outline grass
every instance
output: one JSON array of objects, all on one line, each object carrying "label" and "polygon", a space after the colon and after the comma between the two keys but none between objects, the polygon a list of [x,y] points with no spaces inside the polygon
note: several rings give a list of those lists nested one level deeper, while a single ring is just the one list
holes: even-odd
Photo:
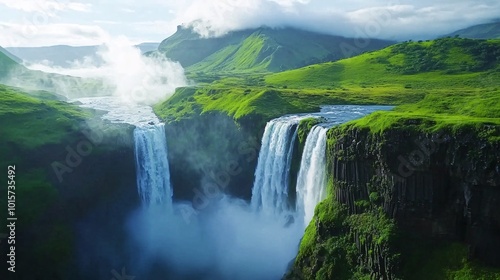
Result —
[{"label": "grass", "polygon": [[18,63],[4,53],[2,52],[7,51],[0,47],[0,78],[2,78],[8,75],[9,71],[17,67],[21,67]]},{"label": "grass", "polygon": [[[466,245],[450,242],[438,242],[428,239],[417,238],[410,233],[400,231],[393,222],[382,214],[381,210],[376,208],[360,214],[347,215],[347,210],[330,196],[317,206],[314,218],[309,225],[301,242],[299,252],[295,262],[295,266],[288,279],[298,279],[293,277],[308,279],[371,279],[366,268],[359,264],[361,258],[366,263],[374,253],[373,248],[384,248],[378,252],[384,254],[391,265],[402,264],[393,268],[393,272],[397,279],[417,280],[421,279],[438,280],[469,280],[473,279],[486,280],[500,279],[500,269],[488,267],[478,263],[468,260],[468,250]],[[362,248],[371,248],[368,252]]]},{"label": "grass", "polygon": [[[408,64],[413,64],[412,60],[407,58],[412,53],[412,49],[398,45],[392,46],[382,50],[363,54],[355,57],[335,62],[314,65],[298,69],[266,76],[266,83],[279,87],[286,86],[290,88],[343,88],[350,90],[361,87],[367,91],[376,93],[380,91],[410,89],[414,91],[418,90],[423,92],[455,88],[453,89],[471,90],[479,87],[500,87],[500,82],[498,78],[498,60],[493,67],[485,68],[480,71],[470,71],[466,70],[459,72],[464,61],[470,61],[471,54],[465,46],[452,47],[463,39],[445,39],[450,41],[443,45],[451,49],[435,59],[443,65],[441,70],[420,71],[411,75],[401,73],[397,69],[409,67]],[[409,46],[419,46],[416,48],[424,54],[436,54],[441,47],[434,50],[431,46],[435,45],[437,41],[430,44],[426,42],[409,44]],[[493,40],[483,44],[493,47],[492,55],[499,55],[493,52],[500,46],[500,40]],[[456,72],[450,75],[450,70],[454,70]]]},{"label": "grass", "polygon": [[[410,42],[336,62],[316,65],[267,76],[265,82],[276,87],[301,88],[314,88],[334,92],[340,88],[345,92],[344,100],[352,93],[369,95],[365,100],[370,100],[384,104],[396,104],[401,104],[392,112],[379,112],[353,122],[357,126],[368,127],[374,132],[380,132],[390,127],[405,127],[414,122],[414,127],[424,131],[435,131],[446,128],[454,130],[463,127],[481,128],[488,125],[500,126],[500,40],[479,41],[450,38],[427,42]],[[430,60],[439,62],[438,70],[421,70],[411,74],[405,74],[408,65],[414,63],[415,57],[431,57]],[[485,136],[494,141],[500,140],[499,129],[495,129]],[[415,56],[414,50],[421,53]],[[396,97],[403,100],[395,101]]]},{"label": "grass", "polygon": [[483,39],[500,38],[500,23],[498,20],[497,22],[491,23],[482,24],[469,27],[455,32],[450,34],[450,36],[459,36],[463,38],[479,39]]},{"label": "grass", "polygon": [[189,29],[185,28],[179,29],[177,33],[164,41],[159,48],[166,56],[181,63],[190,73],[210,73],[215,71],[219,73],[257,73],[276,72],[327,61],[333,61],[369,50],[380,49],[391,44],[392,42],[380,40],[371,40],[367,47],[359,48],[353,47],[351,52],[347,53],[342,51],[342,46],[347,45],[351,47],[355,45],[355,40],[336,36],[318,34],[306,31],[290,28],[274,29],[262,27],[262,28],[237,31],[218,38],[200,38]]},{"label": "grass", "polygon": [[[250,116],[260,115],[263,122],[285,114],[317,111],[320,105],[328,104],[389,105],[399,105],[394,111],[376,113],[354,122],[357,126],[368,127],[375,132],[380,132],[390,127],[408,127],[425,131],[434,131],[442,129],[458,129],[465,127],[474,128],[492,141],[500,139],[496,128],[485,132],[484,127],[488,125],[499,126],[500,110],[500,40],[478,41],[452,38],[422,42],[408,42],[392,46],[385,49],[334,62],[313,65],[298,69],[264,76],[257,74],[220,74],[212,76],[196,87],[188,89],[179,89],[173,98],[154,107],[156,112],[162,118],[173,121],[213,111],[223,112],[237,120]],[[425,64],[427,60],[439,62],[437,67],[430,67]],[[423,64],[417,67],[408,67],[421,58]],[[405,73],[411,70],[418,73]]]},{"label": "grass", "polygon": [[437,243],[433,241],[417,239],[418,238],[407,238],[412,234],[403,234],[402,241],[401,247],[403,251],[413,252],[410,254],[403,254],[403,265],[400,272],[404,279],[413,280],[425,279],[434,280],[489,280],[500,279],[500,269],[490,268],[468,260],[468,250],[465,245],[457,243],[445,242]]},{"label": "grass", "polygon": [[266,72],[272,58],[264,57],[261,55],[265,48],[273,48],[272,44],[269,44],[269,39],[262,35],[255,33],[251,35],[238,45],[230,45],[209,56],[202,61],[189,67],[189,71],[199,72],[197,71],[209,72],[213,71],[222,72],[229,72],[233,71],[246,72]]},{"label": "grass", "polygon": [[77,130],[77,125],[78,121],[90,115],[82,110],[73,105],[53,100],[51,95],[46,95],[50,100],[46,100],[34,97],[10,87],[0,85],[0,128],[2,136],[2,147],[6,147],[6,143],[15,143],[19,148],[28,150],[35,149],[44,145],[58,143],[62,142],[67,137],[69,132]]},{"label": "grass", "polygon": [[[180,89],[173,98],[155,107],[156,112],[163,118],[172,121],[214,111],[224,112],[238,121],[248,116],[260,115],[265,121],[285,114],[317,110],[320,104],[370,104],[399,105],[392,111],[375,113],[361,119],[345,124],[344,128],[355,126],[369,128],[372,133],[381,133],[389,129],[413,130],[422,133],[442,131],[467,131],[493,142],[500,141],[500,58],[499,54],[500,40],[475,41],[451,38],[425,42],[408,42],[339,61],[313,65],[294,70],[263,76],[253,74],[222,75],[197,87]],[[384,248],[392,253],[386,257],[396,266],[401,255],[405,265],[396,273],[406,279],[499,279],[498,272],[466,260],[466,248],[459,244],[447,244],[427,247],[422,243],[425,254],[411,258],[415,248],[398,252],[392,247],[398,233],[393,222],[370,207],[370,202],[359,201],[358,208],[367,208],[365,213],[348,216],[341,206],[335,203],[330,189],[330,197],[318,205],[313,222],[307,227],[296,261],[296,267],[301,275],[311,279],[329,279],[333,277],[341,279],[363,279],[369,277],[365,267],[357,267],[359,252],[352,236],[354,232],[361,233],[358,243],[368,242],[368,248]],[[370,199],[375,201],[379,195],[371,192]],[[302,126],[308,126],[313,123],[308,120]],[[418,263],[419,267],[412,267],[412,263]]]},{"label": "grass", "polygon": [[[72,105],[55,100],[55,95],[41,91],[34,92],[33,96],[18,89],[0,85],[0,155],[0,166],[16,165],[18,172],[23,175],[15,178],[18,207],[17,214],[20,218],[19,227],[25,228],[37,222],[40,216],[47,211],[60,196],[47,177],[48,164],[40,166],[39,159],[33,160],[32,154],[44,155],[43,149],[50,145],[59,145],[72,142],[76,136],[75,132],[79,131],[79,122],[90,115],[90,114]],[[6,205],[6,197],[2,196],[0,200],[0,205]],[[8,212],[0,214],[0,216],[5,219]],[[7,186],[5,181],[2,190],[6,192]]]},{"label": "grass", "polygon": [[478,92],[472,93],[465,93],[429,94],[421,101],[414,104],[403,105],[390,112],[377,112],[361,119],[347,123],[346,126],[352,125],[363,128],[368,128],[374,133],[381,133],[390,128],[398,128],[411,129],[423,132],[435,132],[444,130],[451,131],[456,131],[464,129],[468,129],[476,133],[492,142],[500,141],[500,92],[496,91],[492,92]]}]

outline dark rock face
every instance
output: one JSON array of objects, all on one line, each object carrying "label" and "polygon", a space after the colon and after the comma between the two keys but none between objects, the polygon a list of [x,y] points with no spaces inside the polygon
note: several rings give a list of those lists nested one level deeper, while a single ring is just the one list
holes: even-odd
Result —
[{"label": "dark rock face", "polygon": [[470,256],[491,265],[500,266],[500,211],[498,207],[500,200],[500,151],[498,143],[492,143],[478,137],[477,131],[469,130],[429,134],[402,129],[392,129],[376,135],[366,130],[351,128],[345,130],[335,129],[329,132],[328,158],[330,171],[333,176],[334,199],[348,207],[349,213],[354,214],[364,212],[355,202],[363,200],[375,202],[389,217],[394,219],[400,228],[429,238],[458,241],[468,244],[470,249]]},{"label": "dark rock face", "polygon": [[[107,277],[114,265],[113,260],[104,258],[94,259],[104,243],[109,251],[114,251],[119,256],[124,244],[122,238],[126,237],[123,226],[130,213],[139,207],[140,202],[137,194],[132,126],[103,124],[102,130],[90,130],[84,126],[68,132],[67,140],[62,143],[49,144],[30,151],[19,149],[13,142],[12,147],[16,156],[13,161],[19,171],[19,180],[32,180],[20,187],[18,206],[20,210],[20,221],[17,230],[17,268],[16,279],[95,279]],[[6,243],[1,242],[0,249],[6,251]],[[82,252],[94,253],[93,256],[82,255]],[[38,204],[47,206],[36,208]],[[40,209],[39,213],[32,209]],[[2,270],[0,277],[6,271]],[[82,267],[85,262],[88,266]]]},{"label": "dark rock face", "polygon": [[227,115],[218,113],[207,113],[189,119],[173,122],[166,125],[166,131],[169,150],[169,159],[172,183],[174,187],[174,199],[190,201],[209,198],[216,193],[225,193],[245,199],[250,199],[252,186],[260,147],[261,127],[256,122],[243,120],[239,123]]}]

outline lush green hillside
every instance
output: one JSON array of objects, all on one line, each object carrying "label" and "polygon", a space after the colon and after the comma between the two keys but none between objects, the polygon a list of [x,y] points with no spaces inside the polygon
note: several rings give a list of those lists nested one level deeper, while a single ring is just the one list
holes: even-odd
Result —
[{"label": "lush green hillside", "polygon": [[[0,85],[0,165],[4,167],[11,165],[16,165],[17,173],[22,174],[16,178],[16,193],[18,197],[19,211],[16,212],[20,219],[18,225],[21,230],[28,228],[45,212],[49,210],[50,205],[57,199],[58,193],[50,182],[48,174],[51,169],[49,162],[42,164],[41,156],[45,161],[56,153],[64,153],[64,147],[58,146],[56,150],[49,148],[57,145],[67,145],[77,140],[80,122],[89,115],[78,108],[59,101],[54,101],[50,94],[45,95],[48,99],[37,98],[13,88]],[[61,243],[55,245],[49,252],[58,251],[62,253],[68,245],[66,240],[61,239]],[[6,195],[0,199],[0,205],[6,206]],[[7,192],[7,186],[5,180],[1,190]],[[1,213],[0,217],[5,220],[7,213]]]},{"label": "lush green hillside", "polygon": [[497,82],[493,78],[500,62],[500,40],[482,41],[455,38],[451,38],[425,42],[407,42],[395,45],[382,50],[363,54],[358,56],[340,61],[315,65],[271,75],[266,77],[266,82],[271,85],[299,88],[362,88],[373,91],[397,89],[398,90],[409,89],[432,90],[440,89],[459,88],[473,89],[490,85],[496,86]]},{"label": "lush green hillside", "polygon": [[15,57],[14,57],[4,49],[0,47],[0,78],[2,78],[8,75],[9,71],[13,70],[15,68],[22,67],[15,61]]},{"label": "lush green hillside", "polygon": [[57,46],[35,47],[14,47],[6,48],[9,52],[26,61],[31,63],[40,62],[45,60],[50,61],[54,66],[71,67],[71,62],[78,60],[82,60],[86,57],[89,57],[97,61],[100,61],[96,54],[99,49],[99,46],[81,46],[77,47],[64,45],[55,45]]},{"label": "lush green hillside", "polygon": [[367,51],[382,48],[392,44],[392,42],[373,39],[369,40],[368,46],[358,47],[359,43],[354,39],[321,34],[289,28],[281,29],[262,28],[232,32],[219,38],[201,38],[189,28],[179,27],[177,33],[163,41],[159,47],[160,51],[170,58],[179,62],[191,72],[202,72],[206,73],[215,72],[274,72],[286,70],[321,62],[337,60]]},{"label": "lush green hillside", "polygon": [[[414,104],[424,99],[433,106],[426,108],[424,102],[419,108],[420,114],[425,115],[431,111],[482,118],[497,117],[488,104],[479,105],[482,101],[497,104],[500,89],[499,52],[500,41],[482,41],[452,38],[436,40],[431,42],[408,42],[336,62],[313,65],[299,69],[269,75],[263,78],[257,75],[231,77],[222,79],[205,86],[191,89],[180,89],[170,100],[156,106],[157,114],[170,120],[185,118],[196,113],[214,111],[223,111],[237,119],[254,114],[262,115],[267,119],[287,113],[308,111],[316,109],[323,104],[386,104],[391,105]],[[402,111],[417,113],[417,109],[402,107]]]},{"label": "lush green hillside", "polygon": [[[394,202],[391,191],[379,208],[373,206],[382,201],[379,194],[395,189],[393,179],[386,179],[384,174],[401,174],[391,161],[408,154],[415,148],[414,140],[444,135],[475,164],[485,163],[491,170],[482,167],[476,170],[491,172],[491,178],[486,179],[486,175],[475,175],[485,181],[494,179],[497,156],[493,153],[500,143],[500,40],[489,41],[448,38],[427,42],[407,42],[338,62],[321,64],[267,76],[265,82],[275,87],[302,90],[315,87],[317,92],[342,91],[347,92],[362,92],[374,98],[386,94],[395,98],[421,93],[423,98],[415,103],[403,99],[403,104],[388,112],[379,112],[330,130],[328,137],[330,160],[329,197],[316,208],[315,218],[306,230],[295,265],[286,279],[349,279],[392,278],[379,276],[395,273],[398,279],[499,279],[500,270],[484,266],[472,252],[474,247],[467,243],[455,243],[449,238],[440,238],[438,243],[415,230],[408,232],[400,231],[404,222],[391,217],[392,212],[384,213],[382,205],[401,204],[407,203],[400,195]],[[422,165],[415,167],[415,177],[404,179],[405,192],[411,193],[407,185],[420,190],[433,185],[433,194],[439,193],[438,188],[428,181],[414,185],[413,179],[420,180],[440,168]],[[440,149],[440,157],[429,160],[432,164],[446,165],[446,158],[454,157],[453,165],[464,165],[463,169],[469,171],[464,159],[457,159],[459,152],[451,150],[445,156]],[[358,173],[373,168],[373,178],[360,183]],[[384,162],[375,164],[370,162],[369,150],[380,148],[381,154],[373,157]],[[475,211],[486,213],[487,205],[481,204]],[[420,215],[412,207],[412,213],[402,219]],[[421,217],[411,225],[418,229]],[[366,163],[369,168],[357,167]],[[496,258],[484,257],[491,262]],[[344,137],[346,142],[336,143]],[[354,198],[359,194],[365,199]],[[448,196],[452,193],[447,185]],[[456,189],[464,188],[458,184]]]},{"label": "lush green hillside", "polygon": [[13,87],[22,88],[23,92],[28,92],[35,96],[39,96],[41,91],[47,91],[55,93],[51,96],[61,100],[68,98],[91,96],[102,96],[110,93],[112,89],[106,88],[102,80],[94,79],[87,79],[76,77],[43,72],[39,71],[31,70],[21,65],[5,54],[0,50],[0,84],[8,85]]},{"label": "lush green hillside", "polygon": [[448,35],[452,37],[456,36],[460,36],[461,38],[480,39],[500,39],[500,22],[496,22],[494,23],[489,23],[472,26],[467,28],[456,31]]},{"label": "lush green hillside", "polygon": [[[47,144],[61,142],[67,135],[67,131],[76,130],[74,126],[77,120],[82,118],[86,115],[82,111],[75,107],[62,102],[53,100],[54,96],[48,93],[39,92],[39,98],[11,87],[0,85],[0,125],[2,133],[2,141],[8,141],[27,149],[33,149]],[[8,148],[8,143],[2,143],[1,148]],[[45,125],[48,123],[52,124],[49,126]]]},{"label": "lush green hillside", "polygon": [[[394,113],[381,112],[359,121],[377,130],[414,117],[429,119],[437,126],[445,123],[461,125],[467,120],[476,123],[498,123],[500,107],[500,40],[489,41],[451,38],[426,42],[408,42],[389,47],[383,50],[369,53],[337,62],[321,64],[267,76],[266,82],[276,87],[301,88],[305,87],[328,88],[335,90],[341,89],[347,92],[356,91],[375,96],[387,94],[397,97],[401,95],[421,93],[426,98],[415,104],[398,107]],[[429,125],[423,121],[423,125]]]},{"label": "lush green hillside", "polygon": [[0,48],[0,53],[1,53],[5,55],[17,63],[22,63],[22,59],[21,59],[18,57],[12,54],[12,53],[5,49],[1,47]]},{"label": "lush green hillside", "polygon": [[[78,271],[76,264],[77,233],[75,224],[81,221],[82,217],[101,208],[98,204],[108,205],[120,201],[123,189],[130,189],[130,198],[126,203],[120,202],[116,205],[119,210],[110,216],[114,218],[125,214],[123,205],[134,205],[136,196],[135,187],[135,177],[127,178],[128,174],[134,174],[133,150],[126,143],[131,143],[132,128],[128,126],[115,126],[100,121],[99,115],[92,110],[81,109],[75,105],[55,100],[55,96],[46,92],[26,93],[19,89],[0,85],[0,166],[6,170],[8,166],[15,165],[16,172],[15,177],[3,178],[0,185],[0,192],[7,194],[7,180],[15,180],[16,212],[16,237],[23,242],[16,242],[16,279],[71,279]],[[7,196],[3,194],[0,198],[0,206],[7,210]],[[0,219],[7,220],[7,211],[1,211]],[[1,242],[0,247],[3,251],[8,250],[6,242]],[[123,187],[123,182],[130,182],[130,187]],[[113,238],[122,235],[113,233]],[[101,217],[108,215],[103,213]]]}]

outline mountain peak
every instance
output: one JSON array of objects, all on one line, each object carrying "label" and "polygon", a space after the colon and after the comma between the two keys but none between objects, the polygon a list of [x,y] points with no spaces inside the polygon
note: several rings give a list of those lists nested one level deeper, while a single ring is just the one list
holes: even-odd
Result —
[{"label": "mountain peak", "polygon": [[451,37],[458,36],[463,38],[476,39],[496,39],[500,38],[500,19],[493,22],[476,25],[459,30],[447,35]]},{"label": "mountain peak", "polygon": [[178,31],[173,35],[162,42],[159,47],[159,51],[175,61],[179,61],[188,71],[203,72],[208,71],[231,72],[276,72],[300,67],[321,62],[334,61],[367,51],[383,48],[394,42],[385,40],[371,39],[367,46],[360,46],[355,39],[317,33],[290,27],[274,28],[267,26],[230,32],[220,37],[203,38],[193,30],[193,26],[178,26]]}]

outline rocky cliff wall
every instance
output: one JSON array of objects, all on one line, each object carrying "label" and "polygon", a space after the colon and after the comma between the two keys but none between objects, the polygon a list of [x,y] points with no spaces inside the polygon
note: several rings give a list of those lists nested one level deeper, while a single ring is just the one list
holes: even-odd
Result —
[{"label": "rocky cliff wall", "polygon": [[[423,132],[411,126],[400,128],[392,128],[380,133],[372,133],[368,128],[362,129],[350,124],[329,130],[327,151],[329,178],[329,198],[318,206],[314,220],[308,228],[293,268],[288,275],[288,279],[308,279],[312,278],[329,279],[329,275],[338,275],[332,279],[347,279],[354,275],[378,279],[406,279],[403,271],[412,252],[408,243],[420,241],[442,243],[456,242],[467,247],[469,259],[493,266],[500,266],[500,213],[498,206],[500,201],[500,148],[498,143],[481,135],[498,135],[499,127],[491,126],[472,127],[454,131],[444,129],[434,132]],[[345,261],[346,276],[341,278],[338,264]],[[333,215],[338,221],[332,222]]]}]

